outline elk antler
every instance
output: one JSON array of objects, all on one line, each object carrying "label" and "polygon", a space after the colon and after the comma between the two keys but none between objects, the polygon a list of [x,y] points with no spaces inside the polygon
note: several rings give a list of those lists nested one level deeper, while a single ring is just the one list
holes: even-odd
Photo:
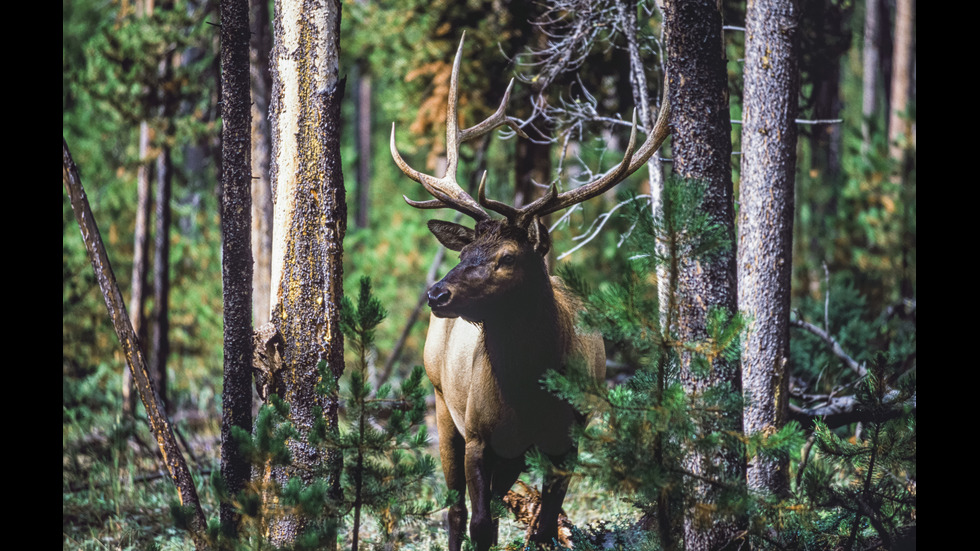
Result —
[{"label": "elk antler", "polygon": [[520,136],[528,138],[515,119],[506,115],[505,110],[513,84],[512,79],[496,112],[487,119],[468,129],[460,130],[458,126],[458,76],[465,32],[457,51],[452,69],[447,116],[447,171],[442,179],[415,171],[404,161],[397,151],[393,123],[390,147],[395,162],[408,177],[420,183],[436,199],[425,201],[414,201],[405,197],[406,202],[414,207],[426,209],[449,207],[480,220],[489,219],[484,207],[505,216],[511,223],[528,228],[534,219],[569,207],[600,195],[625,179],[646,163],[659,148],[669,134],[668,120],[669,114],[667,79],[665,79],[662,105],[656,122],[644,142],[634,151],[637,129],[636,113],[634,109],[630,139],[623,160],[614,168],[592,181],[577,188],[559,194],[555,183],[546,195],[519,209],[510,205],[486,198],[485,189],[486,172],[482,177],[477,202],[459,186],[456,180],[459,147],[462,142],[480,137],[503,125],[511,126]]},{"label": "elk antler", "polygon": [[657,152],[669,133],[668,121],[669,117],[668,84],[665,78],[662,105],[658,117],[646,140],[634,151],[637,129],[637,117],[635,108],[633,113],[631,134],[623,159],[617,166],[594,180],[574,189],[558,194],[557,184],[553,184],[548,193],[520,209],[485,198],[482,180],[479,192],[480,204],[505,216],[514,223],[526,228],[533,219],[564,209],[602,194],[624,180],[647,162],[653,154]]},{"label": "elk antler", "polygon": [[447,166],[446,173],[441,179],[415,170],[406,163],[397,151],[395,140],[395,130],[393,122],[390,144],[391,153],[397,166],[410,178],[420,183],[436,199],[425,201],[414,201],[405,197],[406,202],[414,207],[424,209],[449,207],[461,212],[477,220],[489,219],[489,215],[481,207],[457,182],[456,177],[460,144],[483,136],[497,128],[507,125],[514,129],[520,136],[528,138],[515,119],[506,115],[505,110],[513,85],[512,79],[496,112],[485,120],[469,128],[460,130],[458,124],[458,77],[465,32],[459,44],[452,68],[446,124],[447,128],[446,146],[447,150]]}]

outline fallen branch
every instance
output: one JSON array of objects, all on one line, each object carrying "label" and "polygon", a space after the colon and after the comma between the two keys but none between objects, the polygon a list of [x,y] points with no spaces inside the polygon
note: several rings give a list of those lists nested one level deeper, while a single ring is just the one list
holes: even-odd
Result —
[{"label": "fallen branch", "polygon": [[907,407],[916,408],[915,394],[907,401],[899,401],[900,393],[896,390],[890,390],[883,400],[884,409],[875,409],[863,406],[855,396],[843,396],[831,397],[823,404],[815,407],[805,408],[791,404],[789,415],[791,420],[796,420],[804,427],[811,427],[816,419],[823,421],[829,428],[835,428],[857,422],[881,421],[898,417],[902,415]]},{"label": "fallen branch", "polygon": [[178,490],[181,505],[192,508],[189,530],[198,550],[208,549],[205,533],[206,522],[189,469],[179,449],[174,433],[164,412],[162,401],[151,385],[146,364],[103,244],[97,225],[94,220],[77,168],[71,156],[66,140],[63,137],[63,181],[76,218],[111,319],[150,422],[150,426],[156,438],[167,469]]}]

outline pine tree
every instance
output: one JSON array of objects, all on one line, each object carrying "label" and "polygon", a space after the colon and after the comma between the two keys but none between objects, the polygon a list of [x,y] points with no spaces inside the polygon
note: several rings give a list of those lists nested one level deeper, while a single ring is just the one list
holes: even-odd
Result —
[{"label": "pine tree", "polygon": [[[341,399],[346,403],[346,424],[337,431],[328,431],[325,425],[315,427],[315,435],[325,444],[343,452],[344,472],[342,477],[343,499],[338,505],[341,513],[353,512],[351,550],[357,551],[362,511],[366,510],[375,514],[381,532],[386,539],[393,539],[398,522],[407,517],[422,517],[435,508],[434,502],[418,498],[418,485],[435,473],[435,460],[425,452],[428,438],[424,417],[426,409],[423,367],[417,365],[396,394],[387,382],[374,391],[369,383],[367,357],[374,344],[374,332],[386,314],[379,301],[371,295],[370,279],[361,278],[357,306],[346,296],[341,311],[341,328],[357,354],[357,366],[351,372]],[[333,380],[325,375],[323,381]]]},{"label": "pine tree", "polygon": [[[801,532],[796,541],[786,539],[789,544],[805,543],[829,548],[856,549],[880,546],[889,549],[914,549],[916,526],[916,335],[914,301],[887,309],[878,316],[868,316],[868,300],[848,277],[829,278],[825,300],[804,300],[793,323],[795,329],[792,354],[796,382],[793,397],[800,403],[791,414],[813,431],[796,473],[796,492],[814,515],[799,515]],[[823,318],[818,326],[805,320]]]},{"label": "pine tree", "polygon": [[861,438],[845,439],[818,420],[814,434],[819,449],[818,456],[802,476],[802,489],[811,502],[828,513],[818,531],[825,541],[843,549],[863,549],[879,545],[886,549],[905,549],[915,541],[916,473],[916,419],[909,406],[896,418],[893,405],[896,401],[905,402],[915,396],[915,375],[901,379],[897,389],[885,384],[887,363],[882,355],[873,365],[869,376],[863,381],[857,396],[862,408],[869,412],[871,420],[863,425]]}]

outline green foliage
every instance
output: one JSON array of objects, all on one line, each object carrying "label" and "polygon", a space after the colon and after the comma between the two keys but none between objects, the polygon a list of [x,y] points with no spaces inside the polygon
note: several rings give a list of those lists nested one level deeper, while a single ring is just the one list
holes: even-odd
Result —
[{"label": "green foliage", "polygon": [[[803,27],[801,112],[801,118],[842,118],[839,125],[801,125],[796,198],[797,220],[794,235],[794,292],[795,296],[816,295],[826,267],[833,273],[850,273],[857,288],[868,300],[869,306],[873,312],[896,301],[914,296],[916,265],[915,243],[916,191],[915,151],[913,146],[908,159],[892,159],[888,146],[885,92],[878,90],[877,109],[869,118],[862,114],[863,89],[861,47],[863,40],[863,2],[827,1],[805,1],[803,18],[811,22]],[[879,74],[879,87],[889,87],[884,74]],[[914,98],[909,117],[915,121]],[[831,86],[840,90],[834,94],[826,93]],[[866,123],[869,135],[865,138],[862,127]],[[884,50],[882,60],[889,59]]]},{"label": "green foliage", "polygon": [[[742,398],[725,383],[708,387],[698,396],[688,395],[678,375],[681,355],[690,356],[695,371],[711,371],[713,357],[737,362],[740,334],[745,325],[740,316],[716,311],[709,313],[706,338],[703,342],[680,342],[667,321],[676,319],[675,289],[657,293],[658,274],[676,274],[680,259],[704,259],[730,247],[719,230],[698,208],[704,188],[696,184],[672,179],[665,183],[663,210],[652,216],[645,202],[634,199],[630,215],[629,268],[619,281],[607,281],[590,290],[573,271],[563,271],[570,287],[587,294],[583,322],[601,332],[633,375],[611,388],[596,383],[579,367],[563,375],[551,372],[545,383],[586,415],[592,415],[593,422],[581,431],[580,470],[594,483],[631,502],[647,514],[661,517],[660,538],[678,538],[682,510],[693,505],[684,501],[691,478],[683,465],[683,457],[692,449],[714,454],[724,450],[745,450],[745,439],[718,420],[738,415]],[[743,481],[729,479],[721,472],[704,472],[698,475],[728,488],[721,502],[715,505],[714,515],[742,514],[751,507]],[[785,455],[792,444],[799,442],[797,427],[790,427],[777,438],[752,440],[753,448],[765,448],[766,453]],[[669,308],[661,309],[661,300],[666,300]]]},{"label": "green foliage", "polygon": [[[823,319],[838,346],[837,352],[823,339],[801,329],[794,332],[791,352],[801,408],[815,407],[828,400],[824,397],[851,401],[851,417],[843,423],[832,415],[816,421],[811,438],[815,449],[805,446],[803,459],[797,471],[797,493],[811,509],[808,530],[797,538],[815,545],[847,549],[862,548],[880,544],[887,548],[902,548],[915,538],[916,491],[916,369],[916,336],[914,303],[887,309],[878,316],[869,315],[865,297],[859,294],[848,277],[835,277],[830,279],[825,302],[804,303],[799,315],[805,319]],[[848,366],[852,361],[868,371],[861,377]]]},{"label": "green foliage", "polygon": [[[109,363],[102,363],[83,377],[63,377],[63,531],[65,548],[99,551],[109,545],[122,549],[187,549],[185,533],[176,529],[171,512],[171,502],[175,494],[173,484],[167,477],[143,476],[144,473],[158,473],[160,465],[155,453],[153,436],[144,422],[120,417],[121,401],[117,373]],[[182,423],[175,423],[176,431],[187,431]],[[202,495],[207,496],[207,488],[202,488]]]},{"label": "green foliage", "polygon": [[[706,455],[738,450],[746,455],[795,460],[812,446],[805,441],[810,429],[793,420],[771,433],[747,434],[721,428],[715,421],[721,416],[738,414],[742,398],[727,385],[708,387],[698,396],[688,395],[678,377],[680,355],[692,353],[692,371],[709,372],[715,356],[737,362],[744,323],[739,316],[717,311],[710,312],[705,342],[678,342],[666,323],[675,319],[673,289],[656,291],[662,275],[676,273],[677,257],[700,259],[728,247],[698,210],[698,187],[668,180],[665,190],[664,211],[651,218],[646,206],[637,200],[630,219],[629,266],[618,282],[605,281],[593,289],[574,269],[562,269],[567,285],[588,298],[582,318],[587,325],[601,330],[619,360],[635,371],[621,383],[608,388],[595,384],[580,366],[563,375],[551,373],[545,383],[594,421],[583,430],[579,469],[590,481],[632,502],[646,514],[662,521],[657,529],[661,542],[676,541],[690,475],[681,462],[685,450],[695,449]],[[870,317],[867,301],[847,276],[831,278],[826,300],[803,300],[796,316],[821,320],[840,348],[857,351],[850,363],[823,338],[802,330],[794,332],[791,354],[792,375],[806,393],[848,394],[847,388],[859,387],[854,411],[863,418],[861,437],[848,439],[819,421],[811,437],[817,444],[812,460],[800,462],[794,494],[787,496],[752,495],[741,480],[732,480],[715,471],[698,474],[723,488],[722,499],[710,510],[712,520],[732,513],[748,520],[748,535],[759,548],[791,548],[866,547],[880,541],[888,546],[914,538],[915,506],[915,302]],[[853,373],[853,360],[870,368],[866,378]]]},{"label": "green foliage", "polygon": [[[175,169],[172,204],[174,230],[171,234],[170,357],[173,376],[171,402],[179,407],[200,396],[194,407],[208,408],[215,384],[201,378],[214,375],[214,366],[221,366],[220,240],[212,165],[192,162],[205,154],[200,145],[217,134],[210,105],[214,65],[211,44],[215,28],[206,25],[211,4],[176,3],[173,9],[156,9],[151,17],[135,15],[130,5],[93,0],[65,2],[63,54],[63,131],[82,178],[120,287],[128,297],[131,281],[136,195],[136,172],[140,164],[153,159],[162,144],[170,145]],[[83,378],[101,363],[109,363],[119,374],[126,366],[117,354],[118,344],[67,197],[63,198],[63,365],[66,378]],[[139,157],[139,121],[147,121],[151,134],[147,160]],[[170,59],[169,70],[161,71],[163,59]],[[150,313],[154,305],[151,298],[146,307]]]},{"label": "green foliage", "polygon": [[[339,505],[341,512],[352,511],[354,516],[352,537],[357,541],[362,509],[375,513],[383,536],[388,541],[394,536],[398,523],[404,519],[424,516],[436,507],[430,500],[419,498],[419,485],[431,477],[435,470],[435,462],[425,451],[428,440],[424,419],[426,390],[423,384],[424,370],[418,365],[404,381],[398,393],[393,392],[390,385],[384,383],[374,392],[367,380],[367,353],[373,344],[375,327],[385,318],[385,312],[380,303],[371,294],[370,279],[362,278],[357,305],[345,297],[342,308],[342,327],[345,337],[358,352],[359,362],[350,372],[346,388],[346,427],[320,434],[329,447],[343,452],[345,468],[341,482],[344,497]],[[322,377],[329,375],[324,371]]]},{"label": "green foliage", "polygon": [[[915,389],[914,377],[905,377],[896,388],[885,385],[883,364],[879,364],[871,375],[863,381],[858,395],[862,408],[872,413],[870,422],[865,423],[860,437],[844,438],[818,420],[814,433],[818,450],[801,477],[801,492],[815,505],[824,510],[823,521],[816,536],[828,545],[846,548],[865,548],[873,544],[880,544],[889,549],[899,548],[915,539],[916,491],[916,417],[909,403],[914,403]],[[905,403],[903,411],[895,412],[895,403]]]}]

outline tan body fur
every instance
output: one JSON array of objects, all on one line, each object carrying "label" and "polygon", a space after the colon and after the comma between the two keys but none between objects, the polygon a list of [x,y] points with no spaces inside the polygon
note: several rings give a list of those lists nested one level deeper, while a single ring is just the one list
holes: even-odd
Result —
[{"label": "tan body fur", "polygon": [[[488,359],[480,326],[458,318],[441,318],[431,315],[424,352],[424,361],[427,374],[435,389],[437,408],[446,410],[456,431],[467,438],[489,439],[497,422],[513,416],[513,409],[501,400],[500,389]],[[576,333],[572,354],[586,361],[591,367],[596,380],[603,380],[606,368],[603,341],[598,333]],[[513,448],[523,450],[537,443],[529,440],[528,436],[541,430],[528,431],[517,428],[513,437]],[[568,427],[556,427],[546,419],[539,419],[543,429],[567,436]],[[440,419],[440,433],[444,428]]]}]

